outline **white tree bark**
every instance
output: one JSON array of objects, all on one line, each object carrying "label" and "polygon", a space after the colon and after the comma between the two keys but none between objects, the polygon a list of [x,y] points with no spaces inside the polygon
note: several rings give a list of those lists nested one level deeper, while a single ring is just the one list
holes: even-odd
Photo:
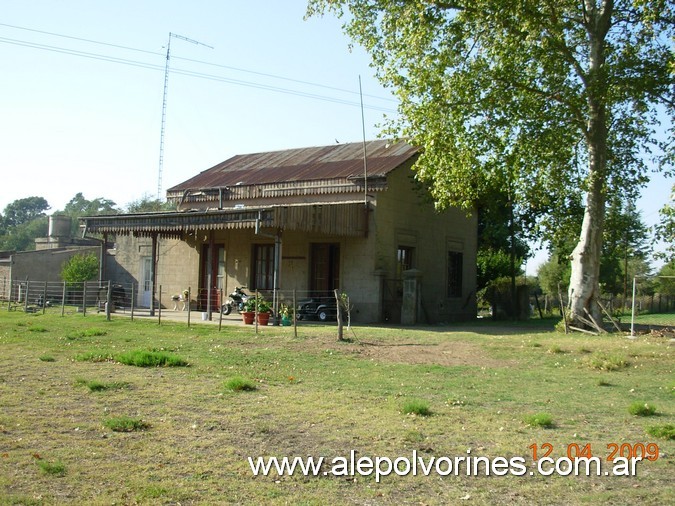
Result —
[{"label": "white tree bark", "polygon": [[606,100],[607,86],[603,66],[605,62],[605,37],[609,29],[612,12],[614,7],[613,0],[585,0],[585,24],[588,35],[589,50],[589,69],[585,81],[588,111],[588,120],[586,133],[589,167],[586,205],[579,242],[572,253],[571,275],[569,289],[570,320],[576,325],[580,326],[579,317],[585,318],[585,308],[599,323],[602,319],[602,312],[596,301],[600,295],[599,279],[605,210],[605,190],[607,175],[607,125]]}]

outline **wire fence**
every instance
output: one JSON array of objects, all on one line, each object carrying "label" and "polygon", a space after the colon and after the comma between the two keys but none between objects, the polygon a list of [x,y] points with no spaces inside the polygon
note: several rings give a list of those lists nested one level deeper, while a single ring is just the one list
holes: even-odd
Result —
[{"label": "wire fence", "polygon": [[630,312],[631,330],[632,336],[645,331],[675,334],[675,276],[654,276],[650,277],[634,277]]},{"label": "wire fence", "polygon": [[[9,311],[22,311],[28,313],[44,313],[85,316],[94,313],[104,313],[109,320],[113,315],[134,318],[155,318],[161,324],[162,320],[183,321],[189,326],[196,321],[216,322],[220,325],[238,323],[258,325],[277,325],[286,326],[302,324],[309,322],[336,323],[338,305],[334,291],[282,290],[268,290],[252,291],[239,287],[230,294],[224,294],[222,290],[201,288],[188,288],[179,293],[171,293],[163,290],[162,286],[153,287],[151,283],[132,283],[122,284],[109,281],[92,281],[76,283],[35,281],[27,279],[6,283],[0,295],[0,306]],[[344,320],[349,323],[351,311],[345,311]],[[249,319],[253,313],[253,322]]]}]

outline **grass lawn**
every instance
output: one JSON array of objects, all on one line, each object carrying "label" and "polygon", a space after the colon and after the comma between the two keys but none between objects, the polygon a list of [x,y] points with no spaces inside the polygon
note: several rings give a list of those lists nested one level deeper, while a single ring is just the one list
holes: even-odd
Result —
[{"label": "grass lawn", "polygon": [[[490,322],[459,326],[411,329],[355,327],[352,342],[337,343],[333,326],[302,326],[296,339],[291,328],[267,327],[256,337],[250,327],[197,325],[189,329],[184,325],[113,318],[30,314],[0,310],[0,504],[499,504],[675,504],[675,441],[672,437],[675,420],[675,348],[664,338],[646,335],[632,341],[621,335],[563,335],[534,324],[498,326]],[[247,457],[349,457],[352,449],[358,457],[420,457],[426,462],[445,457],[523,458],[528,468],[524,476],[466,476],[466,465],[458,475],[383,476],[378,483],[374,476],[253,476]],[[658,446],[659,459],[637,463],[637,477],[532,475],[534,447],[541,458],[551,444],[553,458],[588,447],[603,463],[603,472],[613,469],[607,458],[612,451],[639,451],[641,444],[653,454]]]}]

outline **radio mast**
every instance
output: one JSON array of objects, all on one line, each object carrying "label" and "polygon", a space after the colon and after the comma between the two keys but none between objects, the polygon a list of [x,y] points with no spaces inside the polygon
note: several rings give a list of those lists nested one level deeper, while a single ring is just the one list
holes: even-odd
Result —
[{"label": "radio mast", "polygon": [[200,45],[213,49],[213,47],[195,40],[173,33],[169,32],[166,57],[164,84],[162,108],[161,129],[160,136],[159,159],[158,175],[157,194],[157,200],[162,200],[162,179],[164,152],[164,143],[166,116],[168,83],[170,62],[171,39],[174,38],[179,39],[196,45]]}]

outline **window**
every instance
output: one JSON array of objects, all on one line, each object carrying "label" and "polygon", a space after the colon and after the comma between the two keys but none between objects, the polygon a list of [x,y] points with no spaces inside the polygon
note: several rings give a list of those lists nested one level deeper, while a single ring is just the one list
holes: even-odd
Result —
[{"label": "window", "polygon": [[448,251],[447,276],[447,296],[450,298],[462,297],[462,281],[463,259],[463,253],[452,251]]},{"label": "window", "polygon": [[251,280],[249,288],[253,290],[272,290],[274,277],[274,245],[253,245],[253,262]]},{"label": "window", "polygon": [[397,278],[401,279],[403,271],[409,270],[413,268],[413,258],[414,248],[405,246],[398,246],[397,253],[397,267],[396,265],[397,273]]}]

